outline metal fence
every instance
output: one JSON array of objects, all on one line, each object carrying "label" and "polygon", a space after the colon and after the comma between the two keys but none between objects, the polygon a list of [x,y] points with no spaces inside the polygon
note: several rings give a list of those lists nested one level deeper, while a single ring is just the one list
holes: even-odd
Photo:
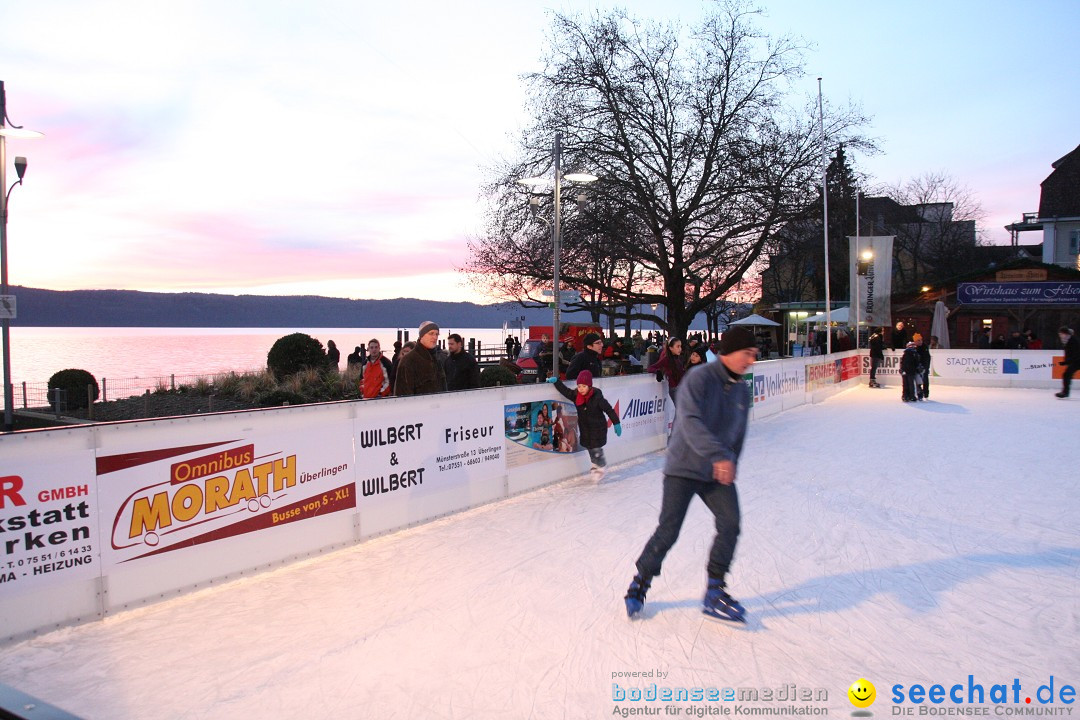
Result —
[{"label": "metal fence", "polygon": [[[154,377],[113,379],[103,378],[99,381],[99,395],[96,402],[104,402],[129,398],[159,391],[174,391],[181,386],[193,386],[202,383],[212,383],[215,378],[230,374],[228,371],[219,373],[158,376]],[[14,384],[14,409],[46,408],[67,403],[67,398],[61,397],[58,404],[55,396],[50,403],[48,382],[23,382]],[[239,374],[255,374],[266,372],[262,369],[243,371],[233,371]]]}]

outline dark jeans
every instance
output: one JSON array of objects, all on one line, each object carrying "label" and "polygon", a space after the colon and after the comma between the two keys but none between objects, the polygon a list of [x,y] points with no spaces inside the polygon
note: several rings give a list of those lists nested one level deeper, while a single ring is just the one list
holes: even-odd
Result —
[{"label": "dark jeans", "polygon": [[1063,386],[1062,390],[1066,395],[1070,393],[1070,387],[1073,374],[1080,370],[1080,364],[1071,364],[1066,366],[1063,378]]},{"label": "dark jeans", "polygon": [[647,543],[636,563],[639,574],[643,577],[650,578],[659,575],[664,558],[677,539],[691,501],[695,495],[699,496],[713,513],[717,532],[711,548],[707,569],[709,576],[722,579],[728,571],[733,557],[740,528],[740,511],[735,485],[725,485],[715,482],[706,482],[665,475],[663,483],[663,495],[658,527]]},{"label": "dark jeans", "polygon": [[881,359],[871,357],[870,373],[869,378],[871,382],[876,382],[877,370],[881,363]]},{"label": "dark jeans", "polygon": [[925,398],[929,396],[929,384],[930,370],[924,370],[917,381],[919,386],[918,388],[920,396]]}]

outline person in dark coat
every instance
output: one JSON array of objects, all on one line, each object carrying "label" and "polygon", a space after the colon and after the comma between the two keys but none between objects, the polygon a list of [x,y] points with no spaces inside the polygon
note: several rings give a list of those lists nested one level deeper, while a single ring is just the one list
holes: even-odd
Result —
[{"label": "person in dark coat", "polygon": [[347,356],[347,368],[350,369],[362,366],[364,361],[361,358],[361,346],[355,346],[354,351]]},{"label": "person in dark coat", "polygon": [[339,369],[340,353],[333,340],[327,340],[326,360],[328,368],[337,373]]},{"label": "person in dark coat", "polygon": [[575,380],[582,370],[588,370],[593,378],[602,376],[601,352],[603,351],[603,339],[600,334],[590,332],[584,336],[583,343],[584,349],[572,357],[565,374],[566,380]]},{"label": "person in dark coat", "polygon": [[647,372],[656,373],[657,381],[661,382],[667,378],[670,399],[674,405],[676,401],[676,389],[685,371],[681,356],[683,347],[682,339],[676,338],[670,338],[658,360],[647,368]]},{"label": "person in dark coat", "polygon": [[904,350],[909,340],[909,335],[907,330],[903,321],[898,321],[892,334],[891,347],[893,350],[900,351]]},{"label": "person in dark coat", "polygon": [[594,480],[598,482],[604,477],[606,463],[603,448],[607,440],[607,418],[611,419],[616,435],[621,435],[621,426],[619,417],[599,389],[593,387],[593,376],[590,370],[581,370],[576,377],[577,386],[576,391],[569,388],[558,378],[551,378],[548,382],[553,382],[557,391],[569,400],[574,402],[577,409],[579,441],[581,446],[587,448],[592,465],[591,474]]},{"label": "person in dark coat", "polygon": [[416,345],[410,353],[401,355],[396,372],[394,394],[398,396],[420,395],[439,392],[445,389],[445,378],[441,369],[435,358],[434,351],[439,337],[439,326],[431,321],[426,321],[420,326]]},{"label": "person in dark coat", "polygon": [[448,346],[449,354],[444,362],[447,390],[451,391],[480,388],[480,369],[474,357],[464,348],[463,339],[458,333],[448,335]]},{"label": "person in dark coat", "polygon": [[1026,339],[1021,334],[1019,330],[1013,330],[1010,335],[1010,336],[1006,342],[1006,349],[1027,349]]},{"label": "person in dark coat", "polygon": [[1070,393],[1071,380],[1074,373],[1080,371],[1080,341],[1073,330],[1065,326],[1059,328],[1058,333],[1064,349],[1064,360],[1058,362],[1059,366],[1065,366],[1062,391],[1055,395],[1060,398],[1067,398]]},{"label": "person in dark coat", "polygon": [[880,388],[881,386],[877,381],[877,370],[884,360],[884,327],[873,333],[869,339],[870,374],[869,379],[869,386],[873,388]]},{"label": "person in dark coat", "polygon": [[514,348],[514,338],[511,336],[507,336],[505,343],[505,347],[508,359],[514,359],[513,346]]},{"label": "person in dark coat", "polygon": [[900,368],[902,379],[902,401],[907,402],[917,402],[916,389],[917,378],[921,372],[919,356],[914,342],[908,342],[900,361]]},{"label": "person in dark coat", "polygon": [[921,368],[921,372],[916,379],[916,395],[919,400],[924,400],[928,399],[929,393],[929,379],[931,364],[931,357],[929,345],[924,340],[921,334],[915,333],[913,337]]}]

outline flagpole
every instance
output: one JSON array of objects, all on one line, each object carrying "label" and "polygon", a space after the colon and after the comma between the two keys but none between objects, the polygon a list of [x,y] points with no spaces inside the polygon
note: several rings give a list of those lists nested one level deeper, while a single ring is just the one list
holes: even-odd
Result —
[{"label": "flagpole", "polygon": [[858,263],[860,259],[861,249],[860,224],[859,215],[860,192],[856,186],[856,237],[855,256],[851,261],[856,263],[855,287],[851,294],[854,299],[855,313],[855,320],[856,350],[861,349],[861,314],[859,310],[861,297],[861,281],[858,272]]},{"label": "flagpole", "polygon": [[826,353],[831,355],[832,349],[830,321],[831,323],[831,303],[829,265],[828,207],[827,196],[827,149],[825,143],[823,116],[822,87],[822,78],[819,77],[819,115],[822,150],[822,180],[824,223],[824,252],[825,258],[824,262],[826,333]]}]

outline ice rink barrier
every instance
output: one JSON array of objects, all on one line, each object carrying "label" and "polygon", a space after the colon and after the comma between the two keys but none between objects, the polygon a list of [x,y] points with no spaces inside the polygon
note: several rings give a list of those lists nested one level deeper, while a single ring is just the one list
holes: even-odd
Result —
[{"label": "ice rink barrier", "polygon": [[[1057,363],[1064,360],[1063,350],[1005,350],[951,349],[931,351],[931,370],[930,383],[931,391],[935,384],[955,386],[1048,389],[1060,389],[1064,368]],[[879,379],[888,384],[891,379],[899,391],[899,365],[902,351],[886,351],[884,361],[878,370]],[[868,351],[862,349],[862,375],[868,375],[870,366]]]},{"label": "ice rink barrier", "polygon": [[[0,642],[9,642],[219,584],[502,499],[587,472],[589,455],[576,446],[575,408],[545,383],[407,398],[344,402],[0,434]],[[754,394],[753,416],[761,417],[823,398],[859,381],[857,352],[822,358],[803,358],[757,363],[746,379]],[[664,448],[673,410],[664,384],[647,374],[601,379],[597,383],[621,417],[622,437],[609,432],[606,454],[612,464]],[[559,425],[564,451],[554,451],[554,425]]]}]

